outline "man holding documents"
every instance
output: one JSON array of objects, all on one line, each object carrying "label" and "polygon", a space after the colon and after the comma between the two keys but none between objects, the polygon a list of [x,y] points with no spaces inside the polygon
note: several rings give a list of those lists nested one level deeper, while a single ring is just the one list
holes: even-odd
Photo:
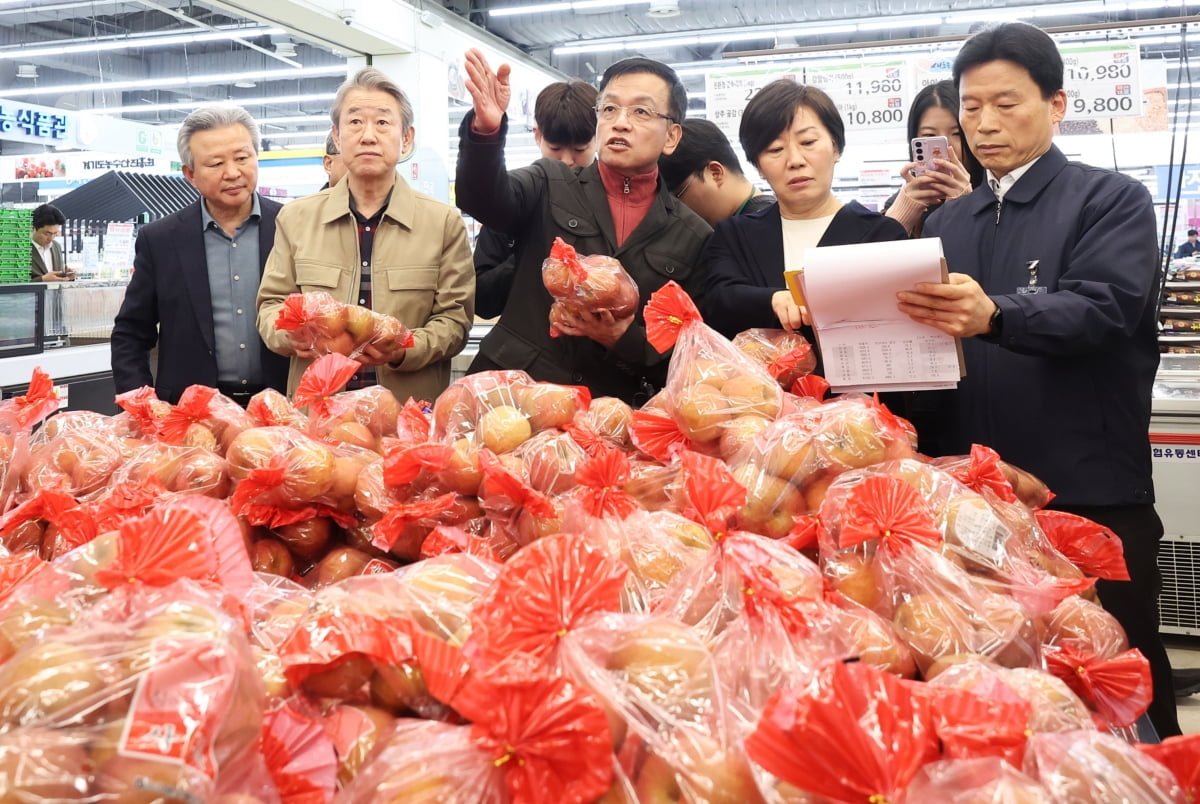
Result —
[{"label": "man holding documents", "polygon": [[953,76],[961,97],[961,126],[971,148],[986,169],[988,182],[929,217],[923,235],[941,238],[950,273],[948,284],[918,284],[913,292],[899,292],[900,309],[914,320],[962,338],[967,372],[957,391],[945,392],[945,416],[936,440],[941,454],[963,454],[976,442],[995,448],[1005,460],[1039,475],[1057,496],[1051,506],[1088,517],[1112,529],[1122,539],[1131,581],[1099,581],[1100,602],[1121,622],[1131,641],[1151,662],[1155,695],[1148,714],[1161,738],[1179,734],[1169,664],[1158,633],[1158,544],[1164,530],[1155,510],[1148,435],[1152,384],[1159,360],[1155,316],[1160,267],[1151,195],[1138,181],[1115,172],[1068,161],[1053,144],[1054,128],[1067,111],[1062,59],[1049,35],[1025,23],[1004,23],[969,38],[955,60]]}]

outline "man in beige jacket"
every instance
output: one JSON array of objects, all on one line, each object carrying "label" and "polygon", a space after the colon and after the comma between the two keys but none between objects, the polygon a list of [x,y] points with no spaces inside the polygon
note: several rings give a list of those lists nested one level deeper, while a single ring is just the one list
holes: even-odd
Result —
[{"label": "man in beige jacket", "polygon": [[378,69],[367,66],[341,86],[332,106],[333,134],[348,172],[347,181],[287,204],[278,216],[275,244],[264,271],[258,295],[258,328],[269,349],[292,357],[288,389],[293,393],[303,371],[318,354],[311,351],[295,351],[274,322],[289,293],[322,290],[347,303],[356,304],[393,316],[414,333],[414,346],[385,353],[370,345],[358,359],[364,366],[348,387],[360,387],[377,382],[392,391],[401,402],[411,398],[432,401],[450,382],[450,359],[464,348],[473,318],[474,270],[464,224],[457,210],[410,188],[395,172],[401,156],[411,150],[414,134],[411,103],[401,89]]}]

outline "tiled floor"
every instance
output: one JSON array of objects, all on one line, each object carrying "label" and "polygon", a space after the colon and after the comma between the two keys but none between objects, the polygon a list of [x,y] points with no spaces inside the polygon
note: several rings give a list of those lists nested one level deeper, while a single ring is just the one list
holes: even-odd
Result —
[{"label": "tiled floor", "polygon": [[[1200,668],[1200,637],[1188,636],[1164,635],[1164,641],[1167,645],[1169,657],[1173,668]],[[1184,733],[1200,733],[1200,693],[1186,698],[1177,698],[1177,708],[1180,724]]]}]

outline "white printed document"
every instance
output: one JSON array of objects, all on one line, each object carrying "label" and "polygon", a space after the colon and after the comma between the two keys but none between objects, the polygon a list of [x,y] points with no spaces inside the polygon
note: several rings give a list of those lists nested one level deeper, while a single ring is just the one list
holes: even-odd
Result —
[{"label": "white printed document", "polygon": [[959,340],[931,327],[917,323],[897,310],[897,292],[913,289],[917,282],[946,283],[946,269],[939,238],[919,239],[805,249],[802,270],[787,278],[794,295],[798,290],[811,315],[827,381],[836,393],[938,389],[954,388],[965,373]]}]

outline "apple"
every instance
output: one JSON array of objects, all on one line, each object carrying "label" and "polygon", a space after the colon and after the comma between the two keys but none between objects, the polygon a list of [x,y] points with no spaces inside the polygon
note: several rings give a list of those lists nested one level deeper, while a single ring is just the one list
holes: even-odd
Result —
[{"label": "apple", "polygon": [[627,447],[631,445],[628,432],[628,426],[632,419],[632,408],[622,400],[614,397],[597,397],[592,400],[587,410],[577,413],[576,422],[604,437],[618,446]]},{"label": "apple", "polygon": [[347,578],[361,574],[366,565],[372,560],[372,556],[362,551],[349,547],[340,547],[329,551],[306,577],[311,577],[313,587],[320,588],[338,582]]},{"label": "apple", "polygon": [[13,596],[6,604],[0,617],[0,664],[6,662],[21,648],[36,638],[47,627],[71,625],[75,616],[64,602],[27,593],[27,596]]},{"label": "apple", "polygon": [[1032,732],[1054,732],[1082,729],[1095,730],[1090,711],[1080,698],[1061,680],[1041,668],[1018,668],[1000,669],[1000,679],[1032,705],[1028,726]]},{"label": "apple", "polygon": [[356,494],[358,489],[359,478],[367,467],[373,463],[382,463],[377,453],[357,450],[353,455],[334,454],[330,486],[324,497],[327,504],[339,511],[350,513],[357,510]]},{"label": "apple", "polygon": [[93,769],[86,750],[86,736],[79,732],[39,727],[29,727],[0,734],[0,801],[4,804],[21,804],[25,802],[84,802],[93,800],[90,795],[90,779]]},{"label": "apple", "polygon": [[885,459],[887,444],[871,409],[864,403],[850,404],[835,408],[836,402],[828,406],[813,437],[819,453],[825,463],[840,470],[865,467],[878,463]]},{"label": "apple", "polygon": [[349,733],[351,738],[342,743],[337,743],[338,764],[337,781],[342,789],[354,779],[381,737],[389,733],[396,719],[390,712],[378,707],[352,704],[336,706],[328,717],[336,723],[336,731]]},{"label": "apple", "polygon": [[433,429],[432,435],[436,439],[440,439],[465,435],[474,430],[479,414],[478,404],[470,386],[459,380],[447,387],[434,402],[432,411]]},{"label": "apple", "polygon": [[399,665],[378,665],[370,680],[369,685],[372,705],[399,714],[405,711],[421,712],[421,708],[427,709],[435,701],[431,697],[420,666],[412,661]]},{"label": "apple", "polygon": [[865,554],[861,548],[837,552],[824,562],[824,572],[830,579],[832,587],[848,599],[868,609],[883,613],[888,602],[886,597],[887,585],[874,554]]},{"label": "apple", "polygon": [[517,448],[516,453],[524,462],[528,483],[536,490],[551,495],[561,494],[576,486],[575,471],[586,458],[586,453],[569,435],[555,431],[538,433]]},{"label": "apple", "polygon": [[1100,606],[1076,596],[1070,596],[1061,601],[1050,615],[1046,624],[1044,640],[1047,645],[1067,645],[1079,651],[1093,654],[1103,659],[1111,659],[1129,649],[1129,643],[1124,629],[1114,617]]},{"label": "apple", "polygon": [[699,383],[682,389],[675,401],[675,416],[684,435],[696,442],[714,442],[720,437],[723,426],[734,416],[729,402],[718,388],[706,383]]},{"label": "apple", "polygon": [[265,537],[255,540],[250,549],[251,563],[254,571],[268,573],[290,578],[295,571],[294,558],[284,543],[274,537]]},{"label": "apple", "polygon": [[752,531],[773,539],[785,538],[794,525],[795,517],[805,513],[805,498],[795,486],[750,464],[744,464],[733,471],[734,478],[747,489],[747,499],[737,516],[738,526],[742,529]]},{"label": "apple", "polygon": [[3,537],[3,546],[11,555],[27,550],[40,552],[46,527],[45,521],[39,519],[34,520],[27,520],[18,525]]},{"label": "apple", "polygon": [[651,702],[677,713],[695,715],[697,711],[711,706],[712,660],[710,651],[693,628],[670,619],[655,617],[642,621],[616,638],[606,661],[607,669],[617,672],[635,690]]},{"label": "apple", "polygon": [[187,456],[174,475],[168,488],[172,491],[183,493],[198,493],[218,499],[224,499],[229,495],[231,483],[226,460],[215,453],[196,452]]},{"label": "apple", "polygon": [[107,686],[101,675],[99,665],[86,649],[57,639],[44,639],[26,646],[0,667],[0,722],[9,726],[43,723],[49,720],[65,724],[78,719],[96,715]]},{"label": "apple", "polygon": [[529,418],[519,408],[509,405],[500,405],[490,409],[480,417],[478,431],[484,446],[496,454],[509,452],[529,439],[533,433]]},{"label": "apple", "polygon": [[329,439],[342,443],[351,444],[355,446],[374,451],[378,451],[378,440],[367,426],[356,421],[345,421],[335,425],[326,433]]},{"label": "apple", "polygon": [[782,402],[782,393],[778,383],[768,377],[760,377],[749,373],[735,375],[722,384],[721,392],[727,399],[732,410],[736,413],[754,413],[772,420],[779,416]]},{"label": "apple", "polygon": [[951,654],[971,653],[976,641],[974,625],[959,603],[947,595],[936,593],[920,593],[909,597],[896,606],[893,623],[896,633],[913,651],[920,669],[925,672],[935,660]]},{"label": "apple", "polygon": [[354,495],[355,505],[357,509],[368,522],[374,522],[382,519],[388,509],[398,501],[396,496],[388,489],[383,478],[383,461],[379,460],[368,464],[358,475]]},{"label": "apple", "polygon": [[361,653],[348,653],[330,663],[323,669],[308,675],[300,683],[300,688],[307,693],[320,697],[347,700],[360,698],[374,671],[374,665],[369,657]]},{"label": "apple", "polygon": [[788,421],[770,427],[759,440],[761,447],[756,457],[764,470],[775,476],[800,486],[817,472],[820,467],[820,460],[810,433]]},{"label": "apple", "polygon": [[226,452],[230,475],[235,479],[243,479],[254,469],[266,466],[277,451],[282,451],[285,446],[285,431],[270,427],[257,427],[244,430],[234,438]]},{"label": "apple", "polygon": [[476,437],[471,435],[458,438],[452,443],[452,451],[444,467],[437,472],[437,480],[450,490],[462,495],[474,496],[478,494],[483,475],[480,463]]},{"label": "apple", "polygon": [[516,516],[512,534],[518,544],[524,546],[538,540],[561,532],[563,524],[562,512],[560,505],[555,505],[556,515],[552,517],[544,517],[533,514],[526,508],[520,509]]},{"label": "apple", "polygon": [[320,516],[275,528],[275,533],[292,554],[300,558],[312,560],[323,554],[332,540],[333,528],[332,521],[327,517]]},{"label": "apple", "polygon": [[122,662],[126,672],[130,674],[140,673],[151,669],[155,642],[159,640],[181,641],[195,639],[222,642],[228,638],[227,626],[218,612],[202,604],[177,599],[150,615],[134,632],[130,640],[127,654]]},{"label": "apple", "polygon": [[579,393],[576,389],[551,383],[536,383],[517,390],[517,399],[520,410],[526,415],[533,431],[538,432],[551,428],[561,428],[572,421],[579,409]]},{"label": "apple", "polygon": [[402,406],[391,391],[382,385],[375,385],[349,392],[354,397],[354,416],[357,421],[363,423],[377,439],[389,436],[393,437],[397,435],[397,425]]},{"label": "apple", "polygon": [[736,416],[727,422],[720,435],[718,449],[720,457],[728,462],[748,445],[754,443],[755,437],[769,426],[772,420],[753,412]]},{"label": "apple", "polygon": [[726,362],[715,358],[698,355],[685,364],[685,368],[682,379],[684,387],[693,386],[699,384],[707,384],[713,386],[714,390],[719,390],[726,381],[733,377],[736,372],[733,366]]},{"label": "apple", "polygon": [[331,488],[333,482],[334,454],[327,446],[316,441],[307,439],[295,442],[286,454],[287,469],[283,483],[283,491],[295,501],[303,503],[317,500]]},{"label": "apple", "polygon": [[115,754],[96,769],[94,791],[105,801],[118,801],[122,804],[191,804],[204,798],[204,794],[212,784],[198,771],[189,766],[170,761]]},{"label": "apple", "polygon": [[360,345],[367,341],[373,334],[375,326],[375,315],[371,309],[358,305],[348,305],[346,309],[346,330],[351,336],[356,345]]},{"label": "apple", "polygon": [[755,782],[748,760],[739,749],[723,746],[715,739],[698,731],[679,729],[668,736],[670,757],[655,753],[648,754],[637,775],[636,786],[639,804],[674,804],[681,801],[702,801],[708,804],[761,804],[764,800]]},{"label": "apple", "polygon": [[191,446],[198,447],[215,453],[218,448],[218,440],[212,429],[200,422],[192,422],[186,429],[182,442],[183,446]]},{"label": "apple", "polygon": [[860,612],[846,611],[840,622],[844,628],[841,633],[845,636],[850,654],[866,664],[904,678],[915,678],[917,673],[915,658],[911,650],[901,642],[888,623],[871,612],[865,610]]}]

